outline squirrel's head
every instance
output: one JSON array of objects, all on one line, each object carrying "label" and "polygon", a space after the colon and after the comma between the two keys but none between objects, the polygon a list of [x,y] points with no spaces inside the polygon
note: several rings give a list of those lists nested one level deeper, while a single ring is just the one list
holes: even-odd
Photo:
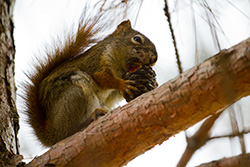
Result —
[{"label": "squirrel's head", "polygon": [[156,49],[154,45],[147,37],[135,30],[131,28],[131,24],[129,20],[125,21],[124,21],[117,26],[117,28],[113,34],[111,34],[115,36],[115,43],[120,45],[116,45],[118,51],[119,50],[120,51],[119,56],[121,56],[121,58],[124,58],[124,68],[128,71],[132,69],[138,68],[145,65],[148,66],[153,66],[157,60],[157,54]]}]

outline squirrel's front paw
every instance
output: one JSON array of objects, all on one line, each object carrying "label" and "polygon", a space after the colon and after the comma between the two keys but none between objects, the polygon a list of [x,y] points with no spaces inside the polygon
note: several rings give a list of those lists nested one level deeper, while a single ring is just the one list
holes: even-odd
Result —
[{"label": "squirrel's front paw", "polygon": [[121,91],[124,97],[135,98],[134,96],[134,92],[138,91],[138,89],[134,86],[136,85],[135,81],[129,80],[124,80],[124,83],[121,87]]},{"label": "squirrel's front paw", "polygon": [[133,87],[134,85],[137,89],[137,90],[130,92],[134,95],[133,96],[129,96],[126,94],[125,93],[124,97],[126,100],[128,102],[139,96],[144,93],[152,90],[158,86],[158,84],[156,81],[156,75],[152,68],[147,66],[144,66],[132,72],[128,72],[123,75],[123,79],[128,79],[126,80],[134,81]]}]

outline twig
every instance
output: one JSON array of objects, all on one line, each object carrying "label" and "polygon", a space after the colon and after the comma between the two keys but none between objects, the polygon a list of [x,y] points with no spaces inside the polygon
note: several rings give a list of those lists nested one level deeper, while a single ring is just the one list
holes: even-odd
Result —
[{"label": "twig", "polygon": [[209,140],[211,140],[223,138],[229,138],[238,137],[238,136],[250,133],[250,130],[245,131],[247,130],[240,132],[239,133],[235,133],[231,134],[218,136],[210,137]]},{"label": "twig", "polygon": [[205,144],[209,138],[211,134],[210,135],[210,131],[214,123],[221,114],[223,112],[221,112],[212,116],[206,120],[205,120],[201,126],[192,137],[188,138],[188,144],[185,151],[182,156],[178,164],[177,163],[177,167],[181,167],[186,166],[186,165],[189,161],[193,155],[196,150],[197,150]]},{"label": "twig", "polygon": [[235,134],[239,134],[239,138],[241,147],[242,154],[245,154],[246,152],[246,148],[244,139],[243,134],[240,134],[238,122],[236,118],[236,114],[234,108],[233,109],[234,105],[233,105],[228,108],[229,112],[230,119],[233,133]]},{"label": "twig", "polygon": [[169,12],[168,3],[167,5],[167,0],[165,0],[165,5],[164,12],[165,10],[165,15],[167,18],[169,24],[169,28],[171,33],[171,35],[173,42],[175,50],[176,58],[179,71],[180,74],[183,73],[183,69],[181,65],[180,57],[178,52],[177,45],[173,29],[171,21],[171,17]]},{"label": "twig", "polygon": [[214,14],[212,10],[207,3],[206,0],[203,0],[203,4],[208,10],[209,11],[205,10],[207,17],[209,26],[210,26],[211,33],[215,43],[218,48],[219,52],[221,49],[221,48],[217,33],[216,29],[215,29],[213,25],[212,27],[212,23],[209,16],[208,11],[211,13],[218,26],[220,27],[220,26],[215,16],[214,15]]},{"label": "twig", "polygon": [[250,167],[250,154],[243,154],[245,155],[240,155],[232,157],[226,158],[225,158],[218,160],[207,163],[202,164],[198,166],[195,167]]},{"label": "twig", "polygon": [[[230,1],[228,0],[226,1],[232,6],[239,12],[249,20],[250,20],[250,17],[241,10],[235,5]],[[250,1],[249,0],[249,2],[250,2]]]}]

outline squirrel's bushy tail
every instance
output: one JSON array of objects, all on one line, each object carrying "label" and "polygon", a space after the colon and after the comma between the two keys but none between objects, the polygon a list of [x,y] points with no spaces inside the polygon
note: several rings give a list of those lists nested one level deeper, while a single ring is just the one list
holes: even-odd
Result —
[{"label": "squirrel's bushy tail", "polygon": [[[25,102],[25,109],[24,113],[28,116],[28,120],[29,124],[33,127],[38,138],[40,133],[40,136],[42,132],[46,133],[46,120],[47,120],[46,116],[46,112],[40,102],[39,91],[39,86],[43,79],[47,77],[53,69],[54,69],[63,62],[68,60],[76,56],[81,52],[82,52],[92,45],[99,41],[97,38],[95,38],[102,27],[99,22],[100,17],[96,18],[87,19],[81,18],[77,31],[75,35],[70,34],[66,40],[65,44],[59,45],[63,42],[59,41],[58,40],[58,44],[52,48],[53,52],[46,51],[46,57],[41,59],[37,57],[37,62],[33,64],[35,68],[30,72],[26,74],[29,80],[29,82],[22,84],[24,90],[24,94],[22,97]],[[41,60],[45,59],[45,61]]]}]

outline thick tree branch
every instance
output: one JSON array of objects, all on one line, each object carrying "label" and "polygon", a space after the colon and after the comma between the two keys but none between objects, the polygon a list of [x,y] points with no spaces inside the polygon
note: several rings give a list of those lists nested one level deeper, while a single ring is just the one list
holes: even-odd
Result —
[{"label": "thick tree branch", "polygon": [[210,115],[223,110],[241,98],[250,94],[250,38],[239,44],[212,57],[196,67],[192,68],[181,75],[171,80],[153,91],[146,93],[132,101],[128,104],[117,108],[112,111],[91,124],[84,130],[54,145],[48,152],[41,156],[34,159],[28,166],[43,166],[48,163],[55,164],[58,166],[110,166],[121,166],[127,164],[129,161],[153,147],[157,144],[160,144],[172,136],[184,130],[200,121]]}]

